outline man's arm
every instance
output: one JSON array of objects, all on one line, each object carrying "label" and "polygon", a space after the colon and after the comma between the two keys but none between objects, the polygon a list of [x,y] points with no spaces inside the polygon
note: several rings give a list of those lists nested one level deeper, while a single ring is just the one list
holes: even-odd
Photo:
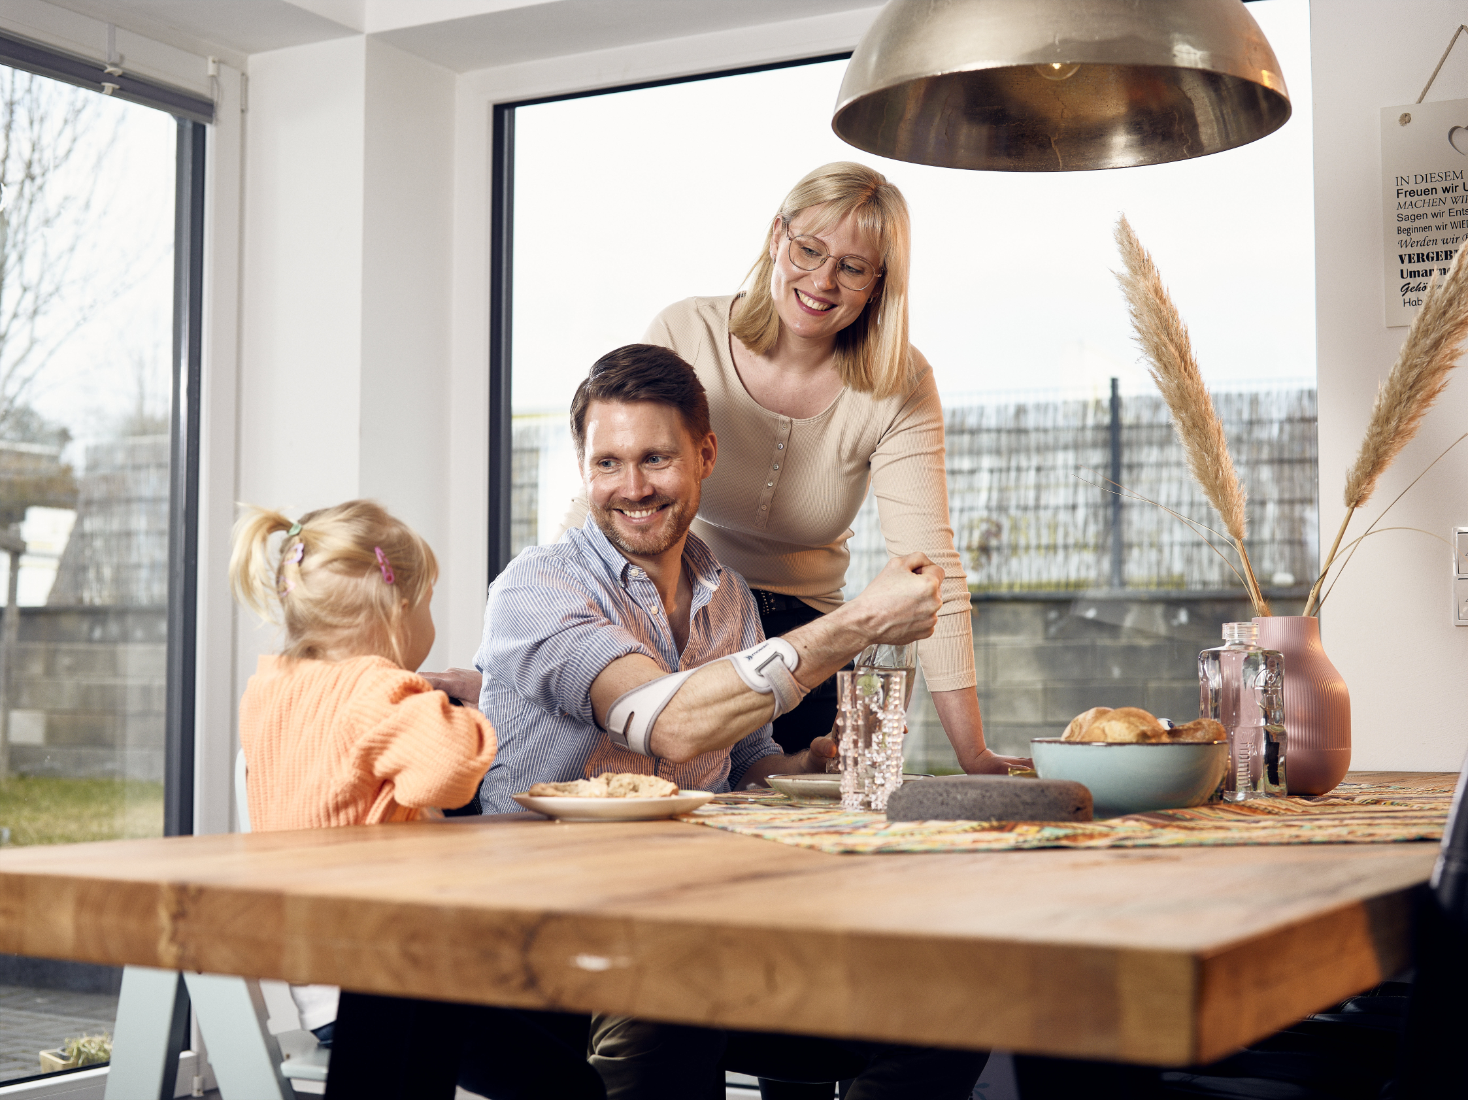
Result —
[{"label": "man's arm", "polygon": [[[931,635],[940,605],[941,570],[921,553],[892,560],[856,600],[784,636],[800,657],[793,676],[807,690],[828,678],[864,648],[873,643],[902,644]],[[727,748],[772,719],[775,707],[774,696],[750,689],[729,661],[721,658],[702,667],[683,683],[659,715],[648,745],[652,755],[680,764],[706,752]],[[605,728],[610,708],[624,693],[667,674],[653,661],[642,654],[630,654],[609,663],[591,684],[591,701],[598,724]],[[769,770],[794,763],[799,758],[769,757]],[[763,778],[754,774],[764,759],[746,770],[748,779]]]}]

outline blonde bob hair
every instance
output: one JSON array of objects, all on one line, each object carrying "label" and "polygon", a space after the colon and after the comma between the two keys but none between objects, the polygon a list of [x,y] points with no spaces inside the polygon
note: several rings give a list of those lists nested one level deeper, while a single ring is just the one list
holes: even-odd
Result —
[{"label": "blonde bob hair", "polygon": [[908,338],[908,281],[910,246],[910,229],[907,205],[900,191],[877,171],[855,162],[833,162],[809,172],[785,197],[760,256],[748,274],[748,291],[736,302],[729,331],[756,355],[766,355],[776,344],[781,324],[770,289],[774,265],[771,253],[783,245],[782,237],[795,218],[809,208],[820,206],[819,217],[801,231],[816,236],[853,214],[856,226],[873,237],[877,244],[882,272],[872,297],[860,316],[836,336],[835,362],[844,386],[882,399],[904,392],[911,382],[912,367]]},{"label": "blonde bob hair", "polygon": [[[435,555],[424,539],[372,500],[355,500],[303,515],[298,522],[272,510],[248,506],[233,528],[229,573],[235,599],[268,621],[283,623],[285,639],[283,657],[317,660],[333,653],[376,654],[403,665],[404,613],[426,599],[439,573]],[[276,533],[286,534],[273,552],[269,543]]]}]

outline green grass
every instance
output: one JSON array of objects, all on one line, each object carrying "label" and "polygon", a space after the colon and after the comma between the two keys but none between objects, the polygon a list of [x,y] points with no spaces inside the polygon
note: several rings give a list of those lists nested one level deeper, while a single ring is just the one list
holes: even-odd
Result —
[{"label": "green grass", "polygon": [[157,836],[162,835],[163,813],[163,783],[134,780],[15,776],[0,780],[0,826],[9,828],[11,845],[32,845]]}]

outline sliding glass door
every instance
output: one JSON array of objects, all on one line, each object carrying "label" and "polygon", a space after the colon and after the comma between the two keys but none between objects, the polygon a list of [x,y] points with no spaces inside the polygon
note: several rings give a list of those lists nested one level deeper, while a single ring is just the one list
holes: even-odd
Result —
[{"label": "sliding glass door", "polygon": [[[197,464],[198,309],[202,246],[203,101],[184,119],[153,103],[142,83],[8,39],[0,42],[0,75],[0,582],[0,845],[47,845],[192,831],[192,823],[193,521]],[[116,1007],[117,970],[0,954],[0,1083],[37,1075],[67,1061],[105,1059]],[[101,94],[104,78],[119,95]]]}]

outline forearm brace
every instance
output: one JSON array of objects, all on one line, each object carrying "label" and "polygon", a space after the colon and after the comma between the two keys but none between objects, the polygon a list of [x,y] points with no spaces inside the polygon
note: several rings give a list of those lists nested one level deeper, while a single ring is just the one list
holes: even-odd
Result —
[{"label": "forearm brace", "polygon": [[[644,756],[653,756],[649,746],[653,728],[664,709],[685,683],[698,669],[666,675],[647,682],[619,696],[609,709],[606,730],[613,744]],[[799,665],[799,656],[793,646],[781,638],[774,638],[728,657],[744,683],[755,692],[775,695],[775,718],[788,712],[801,702],[808,690],[796,681],[792,673]]]}]

